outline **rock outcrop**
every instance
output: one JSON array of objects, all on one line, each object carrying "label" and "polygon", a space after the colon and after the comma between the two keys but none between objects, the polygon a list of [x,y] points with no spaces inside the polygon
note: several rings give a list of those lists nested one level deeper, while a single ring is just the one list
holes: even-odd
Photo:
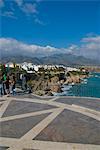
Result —
[{"label": "rock outcrop", "polygon": [[30,83],[33,94],[34,93],[38,95],[46,95],[50,96],[54,95],[51,93],[54,92],[58,93],[63,92],[62,89],[62,85],[65,84],[67,85],[72,83],[77,84],[75,83],[80,83],[82,79],[87,77],[87,75],[83,74],[79,74],[73,75],[75,74],[70,73],[68,77],[67,75],[65,80],[65,78],[61,78],[60,80],[59,76],[55,75],[55,76],[50,78],[46,76],[45,78],[45,76],[41,76],[36,79],[32,80],[29,81],[32,83]]},{"label": "rock outcrop", "polygon": [[51,91],[54,92],[58,93],[62,92],[61,86],[58,84],[56,85],[52,85],[51,87]]}]

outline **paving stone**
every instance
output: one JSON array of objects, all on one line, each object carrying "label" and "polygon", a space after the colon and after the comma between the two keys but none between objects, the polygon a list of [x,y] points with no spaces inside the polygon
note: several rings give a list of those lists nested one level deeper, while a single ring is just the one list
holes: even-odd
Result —
[{"label": "paving stone", "polygon": [[52,141],[59,142],[79,143],[88,144],[100,144],[100,122],[94,119],[84,115],[68,110],[65,110],[58,116],[44,129],[35,139],[36,140]]},{"label": "paving stone", "polygon": [[49,112],[48,114],[44,114],[32,117],[28,117],[20,119],[13,120],[11,121],[1,122],[0,125],[1,133],[0,131],[0,136],[3,137],[19,138],[21,137],[30,130],[38,123],[50,114]]},{"label": "paving stone", "polygon": [[70,98],[59,98],[55,101],[59,102],[71,105],[74,104],[82,106],[87,108],[94,109],[95,110],[100,111],[100,100],[95,99],[91,99],[87,98],[88,99],[84,98],[72,98],[68,97]]},{"label": "paving stone", "polygon": [[16,100],[13,101],[10,103],[2,117],[12,116],[15,115],[23,114],[33,112],[44,110],[55,108],[57,108],[55,106],[51,106],[46,104],[41,104],[32,102],[18,101],[14,101]]},{"label": "paving stone", "polygon": [[41,97],[43,96],[39,97],[31,94],[25,94],[21,93],[23,94],[18,94],[14,97],[19,98],[29,98],[42,100],[49,100],[53,98],[54,97]]}]

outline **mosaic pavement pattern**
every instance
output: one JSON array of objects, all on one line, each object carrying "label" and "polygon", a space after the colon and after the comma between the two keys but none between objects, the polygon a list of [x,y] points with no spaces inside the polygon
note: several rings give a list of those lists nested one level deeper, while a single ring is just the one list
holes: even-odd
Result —
[{"label": "mosaic pavement pattern", "polygon": [[33,95],[29,97],[28,96],[24,97],[6,97],[0,98],[0,150],[100,150],[100,99],[94,98],[90,98],[68,97],[59,97],[45,98]]}]

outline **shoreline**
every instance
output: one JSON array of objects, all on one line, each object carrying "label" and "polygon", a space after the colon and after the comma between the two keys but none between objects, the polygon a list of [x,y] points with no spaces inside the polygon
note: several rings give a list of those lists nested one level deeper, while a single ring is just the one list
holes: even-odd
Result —
[{"label": "shoreline", "polygon": [[[50,78],[48,79],[49,74],[48,76],[43,75],[45,76],[43,77],[39,77],[38,80],[35,80],[35,79],[31,81],[32,91],[35,94],[40,96],[44,95],[45,97],[45,95],[49,96],[53,96],[54,94],[54,97],[56,92],[56,95],[62,95],[62,93],[65,94],[64,92],[66,91],[67,92],[70,88],[76,84],[79,84],[89,77],[89,73],[85,72],[86,73],[82,72],[78,72],[74,71],[75,72],[68,72],[69,74],[64,73],[62,74],[60,73],[56,75],[55,74]],[[48,77],[47,78],[47,79],[44,78]]]},{"label": "shoreline", "polygon": [[[96,74],[92,74],[92,77],[91,74],[88,74],[90,75],[86,78],[82,80],[82,82],[74,84],[75,85],[69,84],[66,85],[62,84],[61,88],[63,92],[58,93],[56,92],[52,92],[54,96],[60,97],[61,95],[61,97],[66,96],[70,96],[75,97],[73,96],[78,97],[85,97],[96,98],[100,98],[100,96],[98,92],[99,92],[99,84],[98,86],[94,85],[99,82],[98,79],[100,78],[98,75],[98,78]],[[83,93],[80,93],[78,95],[77,90],[75,94],[75,88],[78,88],[79,86],[79,91],[82,92],[82,91],[85,93],[81,94]],[[92,81],[97,80],[95,83],[90,81],[94,80]],[[96,92],[97,90],[97,97],[96,95],[95,91]],[[87,95],[86,92],[86,88],[87,90]],[[92,83],[92,88],[91,86]],[[83,86],[83,90],[82,88]],[[85,87],[85,91],[84,89]]]}]

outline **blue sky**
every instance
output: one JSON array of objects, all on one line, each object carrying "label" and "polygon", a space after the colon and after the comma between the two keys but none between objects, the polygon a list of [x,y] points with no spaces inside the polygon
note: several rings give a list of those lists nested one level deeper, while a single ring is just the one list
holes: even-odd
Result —
[{"label": "blue sky", "polygon": [[[32,0],[24,0],[23,4],[18,5],[17,0],[5,0],[4,2],[4,6],[2,9],[2,18],[1,22],[2,25],[1,36],[5,37],[9,37],[29,43],[32,43],[40,45],[49,45],[57,47],[65,47],[73,43],[78,43],[80,39],[90,33],[96,34],[100,34],[100,27],[99,29],[100,21],[100,14],[99,9],[100,11],[100,5],[99,1],[51,1],[47,0],[43,1],[43,0],[38,1]],[[33,12],[29,11],[27,7],[26,8],[26,13],[22,8],[26,5],[24,4],[29,4],[33,6]],[[20,4],[21,0],[19,0]]]},{"label": "blue sky", "polygon": [[[83,48],[87,50],[86,51],[88,54],[88,50],[92,49],[93,52],[95,48],[96,56],[97,57],[99,47],[100,31],[100,1],[98,0],[77,0],[79,1],[73,0],[74,1],[70,0],[71,1],[65,0],[0,0],[0,4],[1,10],[0,14],[1,28],[1,40],[2,44],[4,41],[3,49],[4,49],[4,45],[8,44],[8,39],[9,41],[9,45],[11,44],[11,46],[7,46],[4,50],[7,50],[7,48],[12,46],[11,42],[15,43],[16,45],[16,42],[22,42],[22,44],[26,44],[30,50],[30,51],[34,51],[34,45],[37,46],[43,46],[43,52],[46,46],[47,46],[47,50],[54,51],[56,50],[52,48],[56,48],[60,50],[58,51],[69,51],[73,49],[75,50],[78,54],[77,49],[81,49],[80,55],[81,54],[83,54]],[[18,47],[21,44],[19,43]],[[94,55],[94,51],[93,53],[92,55]],[[32,47],[32,49],[30,48],[29,47]]]}]

